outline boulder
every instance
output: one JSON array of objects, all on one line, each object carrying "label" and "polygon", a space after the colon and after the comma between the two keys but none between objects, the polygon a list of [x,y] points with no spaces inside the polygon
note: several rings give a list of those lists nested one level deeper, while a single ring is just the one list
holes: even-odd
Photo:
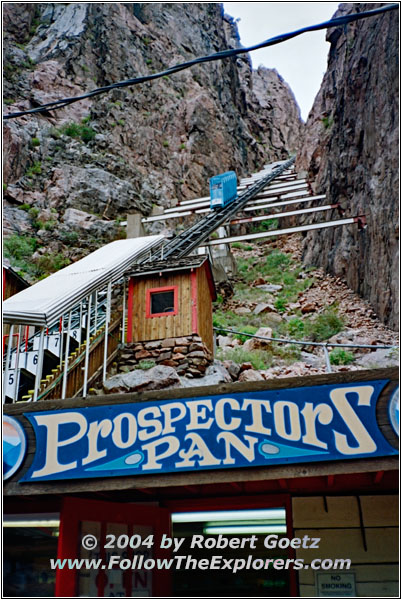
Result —
[{"label": "boulder", "polygon": [[276,311],[275,307],[271,304],[264,303],[259,303],[252,312],[257,315],[269,312],[276,312]]},{"label": "boulder", "polygon": [[355,361],[355,365],[363,367],[366,369],[370,369],[392,367],[397,367],[399,364],[399,354],[398,349],[380,349],[370,353]]},{"label": "boulder", "polygon": [[143,390],[156,390],[174,387],[181,387],[180,379],[176,372],[175,368],[169,366],[159,365],[147,370],[134,369],[128,373],[122,373],[109,378],[103,383],[103,388],[106,393],[124,393]]},{"label": "boulder", "polygon": [[218,335],[216,340],[219,347],[220,348],[224,349],[229,346],[229,347],[232,346],[232,337],[228,336],[220,335]]},{"label": "boulder", "polygon": [[[256,338],[252,338],[248,340],[243,344],[243,348],[246,350],[269,349],[272,344],[272,340],[265,340]],[[260,327],[255,334],[255,336],[265,337],[272,338],[272,329],[268,327]]]},{"label": "boulder", "polygon": [[[228,371],[220,361],[213,361],[215,362],[206,369],[204,377],[199,377],[199,372],[196,382],[191,378],[190,380],[186,377],[181,377],[180,380],[183,387],[208,386],[217,385],[221,383],[225,383],[232,382],[232,379]],[[194,374],[190,372],[194,377]]]},{"label": "boulder", "polygon": [[256,287],[270,293],[278,292],[278,291],[282,290],[283,285],[268,284],[264,284],[262,285],[257,285]]},{"label": "boulder", "polygon": [[264,378],[260,372],[252,369],[247,369],[249,370],[244,370],[239,376],[238,381],[241,382],[262,381],[265,379]]}]

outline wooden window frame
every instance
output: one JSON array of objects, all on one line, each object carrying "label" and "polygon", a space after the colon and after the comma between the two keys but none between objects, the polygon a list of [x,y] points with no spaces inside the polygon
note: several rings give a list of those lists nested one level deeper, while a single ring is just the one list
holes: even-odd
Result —
[{"label": "wooden window frame", "polygon": [[[154,318],[161,317],[174,316],[178,314],[178,286],[176,285],[174,286],[169,286],[154,288],[150,288],[146,290],[146,318]],[[174,308],[173,312],[154,313],[153,315],[151,312],[151,294],[158,293],[169,292],[173,291],[174,297]]]}]

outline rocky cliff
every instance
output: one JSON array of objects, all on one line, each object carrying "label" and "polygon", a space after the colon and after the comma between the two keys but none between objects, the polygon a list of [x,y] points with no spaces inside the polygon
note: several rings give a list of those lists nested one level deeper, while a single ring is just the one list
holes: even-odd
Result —
[{"label": "rocky cliff", "polygon": [[[268,161],[284,158],[297,149],[303,124],[293,94],[275,70],[261,69],[253,73],[248,58],[243,56],[199,66],[144,84],[113,91],[42,116],[29,116],[6,121],[4,130],[5,186],[4,230],[6,236],[24,235],[35,250],[34,261],[42,260],[42,270],[51,270],[51,256],[62,256],[74,259],[105,241],[125,235],[118,223],[130,212],[150,213],[154,205],[170,206],[183,199],[207,193],[209,176],[232,168],[241,176],[256,170]],[[99,87],[143,74],[155,73],[175,64],[224,49],[239,46],[239,36],[233,19],[224,15],[219,3],[10,3],[4,5],[4,84],[5,112],[14,112],[65,97],[75,96]],[[40,271],[26,275],[40,276]]]},{"label": "rocky cliff", "polygon": [[[359,21],[342,28],[329,29],[327,39],[331,44],[328,61],[328,68],[306,125],[306,133],[296,167],[306,171],[314,178],[316,192],[325,192],[330,202],[340,202],[350,216],[367,215],[367,229],[359,232],[355,225],[308,233],[304,241],[304,261],[325,267],[327,271],[345,279],[349,286],[370,301],[382,321],[394,329],[398,325],[398,240],[399,236],[398,215],[398,64],[399,42],[398,33],[399,15],[396,10],[383,15]],[[341,4],[336,15],[373,9],[382,5],[369,3]]]}]

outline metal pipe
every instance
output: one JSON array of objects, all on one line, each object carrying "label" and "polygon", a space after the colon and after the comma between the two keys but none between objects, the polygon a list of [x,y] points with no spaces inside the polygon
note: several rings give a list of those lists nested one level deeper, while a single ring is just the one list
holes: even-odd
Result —
[{"label": "metal pipe", "polygon": [[38,394],[40,386],[42,375],[44,355],[44,345],[45,327],[42,327],[40,331],[39,347],[38,352],[38,361],[34,387],[34,395],[33,400],[35,403],[38,399]]},{"label": "metal pipe", "polygon": [[398,349],[400,346],[392,345],[376,345],[350,344],[329,343],[319,342],[315,342],[308,340],[295,340],[283,338],[279,338],[258,336],[230,329],[226,329],[221,327],[214,327],[213,329],[216,331],[224,331],[229,333],[238,334],[248,337],[281,343],[287,343],[296,344],[304,346],[315,346],[322,347],[320,346],[339,347],[358,348],[381,349]]},{"label": "metal pipe", "polygon": [[323,345],[324,354],[325,358],[327,372],[330,373],[332,372],[331,369],[330,359],[327,346],[325,345]]},{"label": "metal pipe", "polygon": [[104,350],[103,373],[103,383],[106,379],[107,372],[107,362],[108,340],[109,324],[111,312],[111,280],[108,285],[107,294],[106,318],[105,327]]},{"label": "metal pipe", "polygon": [[10,359],[12,346],[12,342],[14,329],[13,323],[10,327],[6,357],[6,361],[4,373],[3,378],[3,403],[5,403],[6,397],[6,389],[8,380]]},{"label": "metal pipe", "polygon": [[98,290],[96,290],[95,293],[95,317],[94,322],[95,334],[97,330],[98,314]]},{"label": "metal pipe", "polygon": [[68,368],[69,346],[70,346],[70,335],[71,325],[72,311],[69,312],[69,313],[67,329],[66,346],[65,351],[65,360],[63,377],[62,390],[62,399],[64,399],[66,395],[67,382]]},{"label": "metal pipe", "polygon": [[91,294],[88,299],[87,310],[87,317],[86,340],[86,349],[84,367],[84,373],[83,394],[84,399],[87,395],[88,373],[89,360],[90,348],[90,328],[91,316],[92,298]]}]

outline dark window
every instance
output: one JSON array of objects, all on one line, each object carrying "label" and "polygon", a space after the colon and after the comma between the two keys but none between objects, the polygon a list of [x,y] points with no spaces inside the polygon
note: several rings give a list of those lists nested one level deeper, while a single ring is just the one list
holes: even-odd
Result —
[{"label": "dark window", "polygon": [[172,289],[171,291],[157,292],[151,293],[151,308],[150,312],[152,316],[153,315],[163,313],[169,313],[174,312],[174,292]]}]

